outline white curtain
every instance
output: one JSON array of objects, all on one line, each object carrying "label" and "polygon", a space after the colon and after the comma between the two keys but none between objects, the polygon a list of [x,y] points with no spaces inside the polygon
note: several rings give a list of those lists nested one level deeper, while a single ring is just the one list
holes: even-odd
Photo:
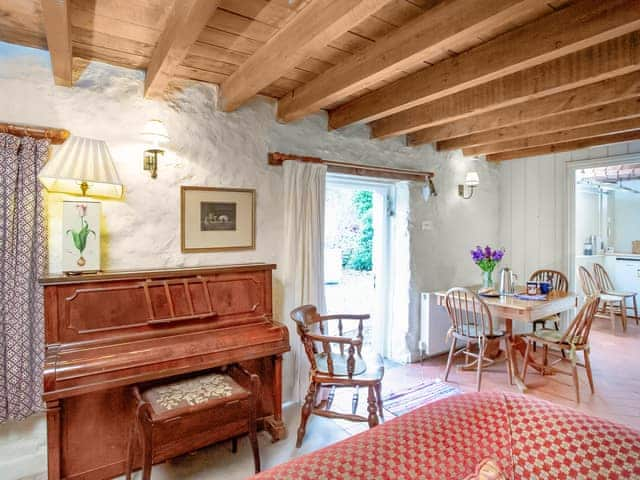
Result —
[{"label": "white curtain", "polygon": [[284,371],[285,390],[294,400],[301,401],[308,386],[308,377],[309,365],[294,324],[289,315],[290,311],[298,306],[309,304],[315,305],[320,313],[326,310],[324,290],[324,226],[326,165],[293,161],[285,161],[283,165],[284,171],[284,203],[285,215],[284,274],[284,319],[289,329],[292,349]]}]

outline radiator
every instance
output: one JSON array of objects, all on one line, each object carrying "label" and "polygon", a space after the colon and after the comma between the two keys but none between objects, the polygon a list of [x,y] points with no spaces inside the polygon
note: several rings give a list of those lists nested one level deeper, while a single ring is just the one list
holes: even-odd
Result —
[{"label": "radiator", "polygon": [[432,293],[424,292],[421,295],[421,322],[420,347],[422,356],[428,357],[440,354],[448,351],[450,346],[446,338],[447,333],[451,323],[445,308],[438,305],[436,296]]}]

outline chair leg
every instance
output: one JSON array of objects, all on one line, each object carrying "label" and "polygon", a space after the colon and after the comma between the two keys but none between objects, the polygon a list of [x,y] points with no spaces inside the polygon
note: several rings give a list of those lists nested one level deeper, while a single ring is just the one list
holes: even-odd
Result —
[{"label": "chair leg", "polygon": [[153,457],[152,442],[152,428],[149,422],[143,419],[141,423],[142,436],[143,444],[143,467],[142,480],[150,480],[151,476],[152,461]]},{"label": "chair leg", "polygon": [[529,362],[529,359],[530,349],[532,341],[528,339],[526,341],[526,346],[524,356],[522,371],[521,375],[522,381],[522,382],[526,384],[525,382],[526,380],[526,375]]},{"label": "chair leg", "polygon": [[593,394],[595,393],[594,384],[593,380],[591,367],[589,354],[588,350],[584,350],[583,352],[585,364],[585,368],[587,375],[592,395]]},{"label": "chair leg", "polygon": [[485,347],[485,339],[482,337],[478,343],[478,354],[477,377],[477,390],[479,393],[481,385],[481,381],[483,362]]},{"label": "chair leg", "polygon": [[237,453],[238,440],[237,437],[233,437],[235,438],[232,438],[232,445],[231,450],[233,454]]},{"label": "chair leg", "polygon": [[306,429],[306,425],[312,410],[312,406],[315,398],[316,386],[315,382],[311,382],[307,393],[305,399],[304,403],[301,410],[301,418],[299,427],[297,433],[297,438],[296,447],[300,449],[305,433]]},{"label": "chair leg", "polygon": [[[534,321],[532,326],[533,328],[533,329],[534,334],[537,330],[537,323],[535,322]],[[536,342],[533,342],[533,351],[536,352],[537,347]]]},{"label": "chair leg", "polygon": [[132,422],[127,443],[127,458],[125,478],[127,480],[131,480],[131,476],[133,468],[133,464],[135,456],[136,434],[136,425],[138,420],[136,416]]},{"label": "chair leg", "polygon": [[382,394],[381,383],[377,383],[375,386],[377,401],[378,410],[378,414],[381,419],[384,419]]},{"label": "chair leg", "polygon": [[572,373],[575,390],[576,400],[577,403],[580,403],[579,385],[579,381],[577,369],[577,365],[575,363],[573,364],[572,365]]},{"label": "chair leg", "polygon": [[[558,331],[560,330],[558,321],[554,321],[554,326],[556,331]],[[566,355],[564,350],[562,349],[560,350],[562,358],[566,358]]]},{"label": "chair leg", "polygon": [[622,322],[623,333],[626,332],[627,328],[627,322],[626,303],[623,297],[620,301],[621,322]]},{"label": "chair leg", "polygon": [[637,300],[635,294],[632,298],[634,315],[636,322],[637,325],[640,324],[640,320],[638,317],[638,313]]},{"label": "chair leg", "polygon": [[[249,438],[252,450],[254,461],[254,469],[256,474],[260,472],[261,468],[258,443],[257,436],[257,429],[255,415],[252,415],[250,428],[249,431]],[[237,439],[233,439],[237,441]]]},{"label": "chair leg", "polygon": [[360,386],[356,385],[354,389],[354,392],[352,396],[352,414],[355,415],[357,411],[359,402],[359,390]]},{"label": "chair leg", "polygon": [[450,349],[445,372],[444,381],[447,381],[451,366],[456,346],[456,339],[457,338],[453,337]]},{"label": "chair leg", "polygon": [[615,333],[615,322],[616,318],[615,311],[614,307],[609,303],[607,303],[607,307],[609,314],[611,325],[612,333],[616,334]]},{"label": "chair leg", "polygon": [[371,429],[379,424],[379,420],[377,414],[377,406],[375,388],[372,384],[368,388],[368,424]]}]

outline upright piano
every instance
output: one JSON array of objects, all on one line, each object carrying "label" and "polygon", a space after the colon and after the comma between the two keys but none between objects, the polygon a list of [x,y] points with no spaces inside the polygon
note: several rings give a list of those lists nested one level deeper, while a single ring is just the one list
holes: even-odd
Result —
[{"label": "upright piano", "polygon": [[[134,407],[130,393],[130,385],[177,376],[238,362],[261,377],[259,427],[267,430],[275,441],[285,435],[281,413],[282,397],[282,354],[290,349],[287,328],[272,319],[272,271],[276,265],[254,264],[184,269],[104,273],[76,276],[51,276],[44,278],[46,351],[44,381],[44,400],[46,404],[48,439],[48,479],[103,479],[121,475],[125,469],[127,434],[134,418]],[[210,430],[215,440],[215,424]]]}]

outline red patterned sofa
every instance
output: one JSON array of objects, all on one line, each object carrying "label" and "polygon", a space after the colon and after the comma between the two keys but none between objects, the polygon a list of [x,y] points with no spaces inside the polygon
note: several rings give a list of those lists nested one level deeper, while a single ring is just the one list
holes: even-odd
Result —
[{"label": "red patterned sofa", "polygon": [[344,479],[357,480],[452,479],[461,480],[473,475],[480,463],[490,457],[502,471],[504,477],[482,477],[535,480],[550,479],[640,479],[640,432],[574,410],[520,395],[493,393],[474,393],[454,396],[430,404],[375,428],[313,453],[298,458],[257,475],[254,480],[297,480]]}]

